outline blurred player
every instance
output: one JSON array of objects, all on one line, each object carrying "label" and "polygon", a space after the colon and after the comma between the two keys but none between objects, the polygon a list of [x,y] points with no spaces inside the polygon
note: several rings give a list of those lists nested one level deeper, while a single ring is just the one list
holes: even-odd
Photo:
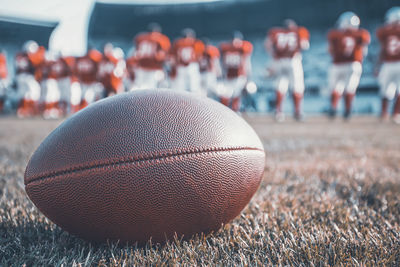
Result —
[{"label": "blurred player", "polygon": [[5,99],[6,95],[6,91],[8,84],[8,74],[7,65],[6,52],[4,51],[0,51],[0,113],[2,113],[4,106]]},{"label": "blurred player", "polygon": [[182,32],[184,37],[175,41],[171,50],[172,62],[171,64],[174,69],[175,73],[173,74],[171,82],[172,88],[179,90],[184,90],[192,92],[200,95],[202,94],[201,85],[200,71],[199,66],[199,61],[203,54],[205,49],[203,42],[195,38],[195,32],[191,29],[186,29]]},{"label": "blurred player", "polygon": [[81,99],[82,97],[80,84],[77,78],[74,74],[75,61],[75,57],[69,56],[64,57],[60,56],[57,61],[55,66],[56,70],[55,71],[59,73],[58,85],[60,90],[60,106],[63,111],[65,115],[76,112],[80,109]]},{"label": "blurred player", "polygon": [[51,52],[46,52],[45,57],[45,61],[36,72],[36,79],[40,82],[42,90],[41,91],[41,98],[42,114],[45,119],[55,119],[61,117],[63,114],[63,110],[61,109],[60,102],[61,97],[60,88],[58,83],[58,79],[62,79],[64,75],[61,70],[58,62],[59,58],[58,54]]},{"label": "blurred player", "polygon": [[236,31],[231,42],[222,43],[220,47],[222,56],[222,65],[224,76],[224,84],[222,92],[219,92],[220,96],[220,101],[225,105],[230,107],[235,111],[239,111],[241,103],[240,99],[243,89],[245,89],[251,70],[251,61],[250,61],[253,48],[252,44],[250,42],[243,40],[243,36],[241,32]]},{"label": "blurred player", "polygon": [[165,80],[166,76],[164,72],[164,64],[171,45],[169,38],[161,33],[161,27],[157,24],[153,23],[149,25],[150,32],[139,34],[135,39],[136,48],[135,57],[135,77],[132,89],[139,89],[158,88],[163,81]]},{"label": "blurred player", "polygon": [[169,60],[166,61],[166,70],[168,74],[169,79],[171,86],[171,88],[176,78],[177,74],[177,65],[173,57],[170,54]]},{"label": "blurred player", "polygon": [[292,91],[293,100],[294,106],[294,116],[296,120],[302,120],[302,109],[301,105],[304,94],[305,87],[304,82],[304,76],[301,51],[309,49],[309,33],[306,28],[298,26],[295,21],[288,19],[284,22],[284,28],[274,28],[269,31],[265,44],[266,50],[270,52],[274,59],[270,68],[271,74],[276,77],[276,110],[275,117],[277,121],[284,121],[284,114],[282,110],[282,104],[289,87]]},{"label": "blurred player", "polygon": [[367,47],[370,42],[370,34],[364,29],[360,29],[360,20],[358,16],[352,12],[344,12],[339,18],[337,22],[337,28],[330,31],[328,35],[329,49],[333,59],[333,64],[329,73],[329,86],[332,90],[331,97],[331,108],[330,115],[332,119],[336,116],[338,103],[343,93],[345,93],[345,109],[344,118],[348,119],[351,114],[352,102],[358,86],[362,72],[362,62],[367,53]]},{"label": "blurred player", "polygon": [[61,53],[56,54],[55,62],[51,65],[50,72],[50,77],[54,77],[57,82],[58,88],[60,92],[60,99],[58,105],[61,111],[62,115],[66,115],[70,112],[71,92],[72,75],[73,57],[62,57]]},{"label": "blurred player", "polygon": [[217,85],[217,80],[221,75],[220,57],[220,53],[217,47],[210,45],[208,40],[204,39],[203,41],[205,45],[205,49],[199,63],[201,76],[201,85],[204,95],[208,95],[211,93],[215,92]]},{"label": "blurred player", "polygon": [[99,80],[102,84],[105,89],[105,96],[109,96],[124,92],[124,87],[123,80],[125,75],[126,69],[124,58],[124,53],[121,48],[115,47],[110,43],[107,43],[104,48],[104,55],[102,59],[99,64],[98,72],[98,76]]},{"label": "blurred player", "polygon": [[134,52],[135,49],[133,47],[128,53],[128,55],[126,61],[126,70],[127,74],[125,77],[124,83],[127,90],[128,91],[134,90],[135,70],[136,72],[137,66],[137,61],[135,57]]},{"label": "blurred player", "polygon": [[386,12],[385,25],[378,29],[376,33],[381,45],[380,62],[382,63],[378,78],[379,80],[382,102],[381,118],[386,121],[389,117],[388,110],[389,101],[393,100],[396,96],[393,112],[393,119],[396,123],[400,123],[400,7],[393,7]]},{"label": "blurred player", "polygon": [[102,59],[102,54],[98,50],[94,49],[89,49],[86,55],[81,57],[76,58],[74,73],[78,80],[80,84],[82,94],[81,109],[92,103],[102,98],[104,94],[104,89],[102,85],[97,81],[98,65]]},{"label": "blurred player", "polygon": [[41,91],[40,86],[38,82],[35,78],[35,73],[44,61],[45,53],[45,48],[39,45],[34,41],[27,41],[23,47],[23,51],[17,54],[15,59],[16,73],[16,83],[18,94],[19,102],[17,112],[18,117],[28,117],[36,115],[39,113],[39,102]]}]

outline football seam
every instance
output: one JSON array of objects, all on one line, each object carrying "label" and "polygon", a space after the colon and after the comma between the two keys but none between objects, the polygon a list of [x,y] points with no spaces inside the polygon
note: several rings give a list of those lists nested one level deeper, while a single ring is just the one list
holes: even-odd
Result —
[{"label": "football seam", "polygon": [[107,161],[102,163],[94,164],[90,164],[83,166],[78,166],[63,170],[56,171],[46,174],[38,175],[33,177],[27,181],[26,181],[25,185],[35,182],[52,178],[59,176],[78,172],[100,168],[110,167],[114,167],[126,164],[134,164],[146,162],[150,162],[156,160],[164,160],[177,157],[188,156],[193,156],[202,154],[206,154],[219,152],[236,151],[246,151],[244,150],[259,151],[265,153],[263,149],[251,147],[234,147],[232,148],[215,148],[195,149],[184,151],[171,152],[163,153],[155,155],[143,156],[133,156],[125,158],[112,161]]}]

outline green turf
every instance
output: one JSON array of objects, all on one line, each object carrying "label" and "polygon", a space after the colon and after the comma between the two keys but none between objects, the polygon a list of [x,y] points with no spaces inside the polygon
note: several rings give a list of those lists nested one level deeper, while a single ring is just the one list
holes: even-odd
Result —
[{"label": "green turf", "polygon": [[267,265],[321,266],[332,265],[365,265],[400,266],[400,127],[389,123],[380,125],[374,118],[355,118],[352,123],[330,123],[322,118],[314,118],[302,124],[292,122],[277,124],[264,117],[247,118],[263,140],[267,154],[265,175],[259,190],[242,214],[218,232],[209,236],[196,237],[188,241],[174,240],[164,246],[148,246],[141,248],[119,244],[90,244],[66,233],[46,219],[33,205],[25,195],[23,181],[24,168],[31,153],[44,137],[59,122],[29,121],[22,122],[11,118],[0,118],[0,266],[42,265],[71,266],[110,265],[114,266],[145,265],[250,265],[254,266]]}]

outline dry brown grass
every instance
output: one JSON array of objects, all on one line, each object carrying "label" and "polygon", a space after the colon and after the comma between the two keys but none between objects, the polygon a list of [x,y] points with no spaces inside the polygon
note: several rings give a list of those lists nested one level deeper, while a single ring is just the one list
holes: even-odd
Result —
[{"label": "dry brown grass", "polygon": [[259,190],[249,205],[238,218],[213,235],[196,237],[188,241],[175,240],[163,247],[147,245],[143,248],[113,244],[94,245],[67,234],[45,218],[26,197],[23,184],[23,172],[30,154],[43,138],[59,122],[29,121],[20,121],[10,118],[0,118],[0,266],[39,265],[173,265],[299,265],[314,266],[337,265],[375,265],[400,266],[400,127],[392,124],[379,124],[372,118],[355,118],[352,123],[330,123],[323,118],[314,118],[301,124],[291,122],[276,124],[264,116],[247,118],[262,138],[267,152],[265,176]]}]

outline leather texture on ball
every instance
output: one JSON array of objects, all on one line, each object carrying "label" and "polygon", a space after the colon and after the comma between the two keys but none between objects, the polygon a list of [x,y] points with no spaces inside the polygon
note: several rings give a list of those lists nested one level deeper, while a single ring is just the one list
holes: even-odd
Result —
[{"label": "leather texture on ball", "polygon": [[265,156],[262,144],[254,131],[243,119],[226,107],[212,100],[170,90],[144,90],[119,95],[99,101],[66,120],[45,139],[31,157],[25,172],[25,186],[28,196],[44,215],[63,229],[82,238],[95,241],[116,240],[144,243],[151,237],[154,242],[163,242],[176,234],[188,238],[194,234],[219,229],[222,223],[227,223],[239,214],[257,190],[264,171]]}]

